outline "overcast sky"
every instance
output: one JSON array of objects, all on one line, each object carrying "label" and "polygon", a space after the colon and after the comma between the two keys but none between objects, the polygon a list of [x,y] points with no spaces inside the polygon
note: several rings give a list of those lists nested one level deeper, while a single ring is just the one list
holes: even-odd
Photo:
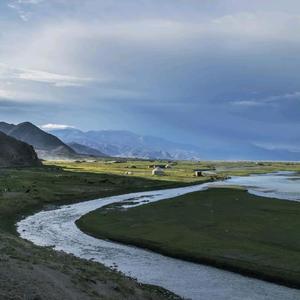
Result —
[{"label": "overcast sky", "polygon": [[242,147],[249,144],[300,152],[300,0],[290,0],[125,0],[0,0],[0,119],[9,122],[31,121],[39,125],[50,123],[71,125],[84,130],[93,129],[125,129],[140,133],[166,137],[172,140],[216,147]]}]

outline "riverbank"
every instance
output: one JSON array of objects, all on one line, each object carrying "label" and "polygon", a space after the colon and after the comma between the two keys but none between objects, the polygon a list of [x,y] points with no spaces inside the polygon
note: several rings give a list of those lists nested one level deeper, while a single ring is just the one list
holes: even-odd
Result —
[{"label": "riverbank", "polygon": [[84,260],[47,248],[35,246],[31,243],[23,240],[16,235],[15,224],[17,220],[36,211],[43,209],[50,209],[63,204],[74,203],[106,196],[121,194],[130,191],[135,191],[165,188],[178,186],[179,183],[164,182],[139,178],[130,178],[118,176],[80,172],[67,172],[56,166],[50,166],[39,168],[11,169],[0,169],[0,176],[0,281],[0,299],[45,299],[49,300],[66,299],[80,299],[84,300],[99,299],[177,299],[175,295],[158,287],[142,285],[131,279],[98,263]]},{"label": "riverbank", "polygon": [[73,172],[69,170],[65,170],[55,165],[38,168],[0,169],[0,226],[11,233],[16,233],[15,228],[15,224],[17,220],[38,211],[45,209],[52,209],[61,205],[77,203],[82,201],[89,200],[127,193],[142,191],[163,189],[196,184],[192,182],[183,183],[185,182],[168,181],[167,179],[158,181],[154,178],[150,179],[134,177],[127,177],[117,175],[87,172],[83,170],[79,172]]},{"label": "riverbank", "polygon": [[299,215],[300,211],[299,203],[292,202],[275,199],[268,199],[252,195],[242,190],[224,189],[212,189],[207,191],[197,192],[175,198],[125,210],[121,209],[101,209],[82,217],[77,223],[81,230],[96,237],[109,239],[120,242],[146,248],[169,256],[206,264],[285,285],[300,288],[300,243],[298,238],[300,225]]}]

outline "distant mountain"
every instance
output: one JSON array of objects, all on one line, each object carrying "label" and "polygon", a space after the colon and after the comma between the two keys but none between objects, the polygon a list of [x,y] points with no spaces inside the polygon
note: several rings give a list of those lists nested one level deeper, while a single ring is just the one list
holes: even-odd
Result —
[{"label": "distant mountain", "polygon": [[201,148],[195,146],[172,142],[165,139],[149,136],[143,136],[127,131],[105,130],[84,132],[80,130],[71,128],[56,130],[51,131],[52,134],[58,137],[66,143],[76,143],[90,147],[95,149],[110,156],[127,157],[134,157],[148,159],[155,159],[194,160],[198,160],[202,159],[211,160],[267,160],[282,161],[287,160],[296,161],[300,161],[300,152],[292,152],[287,150],[273,149],[266,149],[250,143],[249,142],[234,144],[221,147],[212,147],[204,143]]},{"label": "distant mountain", "polygon": [[127,131],[104,130],[98,131],[92,131],[84,132],[80,130],[71,128],[67,128],[68,129],[53,130],[49,132],[56,136],[66,143],[78,143],[78,144],[93,148],[109,156],[126,157],[132,157],[149,159],[157,158],[155,159],[201,159],[200,149],[194,146],[173,142],[160,138],[149,136],[143,136]]},{"label": "distant mountain", "polygon": [[20,123],[19,125],[9,124],[2,122],[0,124],[0,131],[1,131],[8,135],[24,142],[33,146],[36,151],[41,158],[45,158],[66,157],[73,157],[77,153],[70,147],[64,143],[57,137],[49,133],[45,132],[36,126],[29,122]]},{"label": "distant mountain", "polygon": [[103,153],[98,150],[87,146],[72,142],[68,144],[76,153],[86,155],[90,155],[100,157],[107,157],[107,155]]},{"label": "distant mountain", "polygon": [[33,147],[23,142],[17,140],[9,136],[2,132],[0,132],[0,167],[5,167],[28,166],[38,166],[41,164]]}]

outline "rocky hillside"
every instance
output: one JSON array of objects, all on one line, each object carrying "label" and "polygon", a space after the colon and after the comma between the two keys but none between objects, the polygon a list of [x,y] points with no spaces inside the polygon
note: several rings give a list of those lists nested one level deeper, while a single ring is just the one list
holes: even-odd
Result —
[{"label": "rocky hillside", "polygon": [[4,167],[27,166],[36,166],[40,165],[40,162],[35,151],[34,151],[33,147],[21,141],[19,141],[1,132],[0,133],[0,167]]}]

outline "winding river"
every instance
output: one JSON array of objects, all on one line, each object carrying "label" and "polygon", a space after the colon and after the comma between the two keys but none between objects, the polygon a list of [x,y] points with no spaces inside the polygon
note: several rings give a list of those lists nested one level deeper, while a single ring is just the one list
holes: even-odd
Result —
[{"label": "winding river", "polygon": [[21,237],[41,246],[53,246],[57,251],[61,250],[85,259],[90,259],[101,263],[109,267],[113,267],[127,275],[136,278],[139,282],[161,286],[187,299],[222,300],[226,299],[241,300],[284,300],[300,299],[300,290],[293,289],[236,274],[211,267],[171,258],[149,251],[134,247],[94,238],[83,233],[76,227],[75,222],[79,218],[89,212],[109,204],[129,200],[138,205],[170,198],[188,193],[222,185],[238,185],[247,187],[251,193],[268,197],[274,197],[285,200],[300,201],[300,177],[292,173],[283,172],[263,175],[255,175],[247,177],[234,177],[226,181],[209,183],[187,187],[129,194],[88,201],[72,205],[63,206],[58,209],[40,212],[24,219],[17,224],[18,230]]}]

